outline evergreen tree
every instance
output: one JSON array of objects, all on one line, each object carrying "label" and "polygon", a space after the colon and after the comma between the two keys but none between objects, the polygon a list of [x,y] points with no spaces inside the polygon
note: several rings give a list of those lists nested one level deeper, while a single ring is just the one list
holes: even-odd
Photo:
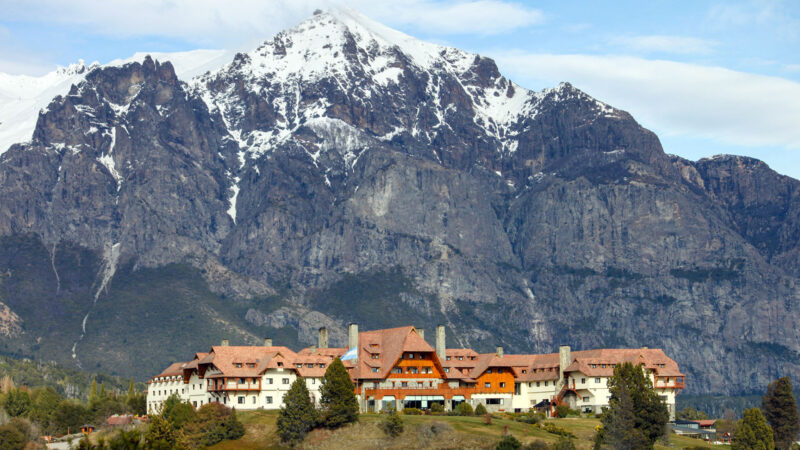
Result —
[{"label": "evergreen tree", "polygon": [[90,403],[96,401],[98,398],[98,389],[97,382],[95,378],[92,378],[92,380],[89,397],[89,401]]},{"label": "evergreen tree", "polygon": [[738,422],[736,430],[733,437],[732,450],[772,450],[774,448],[774,441],[772,429],[770,428],[761,412],[758,408],[752,408],[744,411],[743,418]]},{"label": "evergreen tree", "polygon": [[[609,381],[608,386],[612,395],[609,404],[609,411],[602,421],[605,425],[602,438],[606,436],[615,436],[623,441],[636,446],[628,448],[652,448],[657,440],[667,432],[666,426],[669,419],[669,413],[665,404],[656,393],[649,378],[645,373],[641,364],[636,366],[627,362],[616,366],[613,377]],[[611,428],[629,425],[630,415],[623,411],[614,411],[619,408],[628,408],[632,411],[633,421],[633,431],[627,431],[623,427],[621,432]],[[630,397],[630,407],[627,401],[626,397]],[[644,447],[637,446],[645,443]]]},{"label": "evergreen tree", "polygon": [[402,420],[400,416],[395,412],[390,412],[386,417],[381,423],[381,427],[384,432],[389,436],[393,438],[399,436],[404,430],[404,425]]},{"label": "evergreen tree", "polygon": [[762,404],[761,409],[766,420],[772,428],[773,432],[775,447],[780,450],[791,449],[800,431],[800,419],[798,416],[798,411],[792,391],[792,385],[789,377],[783,377],[769,384],[765,395],[762,399]]},{"label": "evergreen tree", "polygon": [[133,378],[131,377],[129,385],[128,393],[127,395],[126,402],[130,402],[134,398],[136,394],[134,382]]},{"label": "evergreen tree", "polygon": [[104,382],[101,382],[100,386],[100,390],[98,395],[99,399],[103,399],[107,398],[107,393],[104,386]]},{"label": "evergreen tree", "polygon": [[317,412],[312,402],[304,379],[297,377],[284,398],[284,404],[281,408],[277,421],[278,432],[282,442],[291,444],[293,445],[303,440],[308,432],[316,425],[317,419]]},{"label": "evergreen tree", "polygon": [[601,436],[602,441],[615,449],[628,450],[651,447],[650,446],[642,431],[636,428],[636,418],[634,412],[633,401],[627,386],[622,383],[610,401],[610,407],[607,413],[603,416],[602,420],[603,426],[599,432]]},{"label": "evergreen tree", "polygon": [[522,448],[520,441],[511,434],[506,434],[508,435],[503,436],[494,449],[499,450],[518,450]]},{"label": "evergreen tree", "polygon": [[475,409],[474,414],[477,416],[482,416],[487,414],[488,413],[485,407],[482,403],[479,403],[477,407]]},{"label": "evergreen tree", "polygon": [[32,404],[30,396],[27,392],[19,388],[14,388],[5,395],[4,403],[3,407],[10,417],[17,417],[26,415],[31,408]]},{"label": "evergreen tree", "polygon": [[321,408],[320,425],[330,428],[337,428],[350,423],[356,422],[358,418],[359,407],[355,396],[353,384],[346,369],[338,357],[328,367],[322,381],[320,389],[320,404]]}]

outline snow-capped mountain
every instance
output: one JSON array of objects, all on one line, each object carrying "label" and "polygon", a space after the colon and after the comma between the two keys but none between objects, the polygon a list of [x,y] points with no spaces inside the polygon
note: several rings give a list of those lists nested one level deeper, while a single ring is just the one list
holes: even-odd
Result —
[{"label": "snow-capped mountain", "polygon": [[759,161],[734,156],[693,162],[663,154],[658,138],[626,113],[600,102],[567,83],[539,92],[529,91],[502,77],[492,59],[414,39],[347,10],[320,13],[211,71],[222,54],[163,55],[79,70],[62,80],[59,95],[38,107],[32,133],[0,156],[0,301],[18,318],[4,344],[12,351],[94,365],[110,363],[116,373],[140,374],[144,363],[153,370],[162,363],[147,348],[169,342],[186,355],[223,336],[253,342],[267,334],[309,343],[317,326],[327,325],[335,342],[350,320],[369,328],[412,323],[421,327],[450,324],[455,344],[488,347],[501,342],[511,351],[551,351],[559,342],[581,347],[655,345],[676,356],[698,391],[732,392],[760,387],[779,373],[800,373],[798,337],[799,293],[800,182],[777,175]]}]

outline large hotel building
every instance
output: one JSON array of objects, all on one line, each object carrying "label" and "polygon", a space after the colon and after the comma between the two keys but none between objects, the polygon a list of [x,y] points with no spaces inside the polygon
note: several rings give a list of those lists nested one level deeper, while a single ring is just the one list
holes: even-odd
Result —
[{"label": "large hotel building", "polygon": [[450,410],[462,402],[485,405],[488,411],[526,411],[537,409],[550,413],[555,405],[564,404],[584,412],[600,412],[608,403],[610,395],[607,385],[616,365],[625,362],[641,364],[674,418],[676,394],[685,387],[685,378],[677,364],[660,349],[604,349],[572,351],[569,346],[561,346],[556,354],[505,354],[501,346],[493,353],[478,353],[470,349],[446,349],[444,325],[436,328],[435,348],[426,342],[423,331],[412,326],[359,332],[356,324],[350,324],[347,348],[328,348],[327,328],[320,329],[318,344],[296,352],[284,346],[273,346],[270,339],[266,339],[263,346],[231,346],[225,341],[185,362],[176,362],[149,380],[147,403],[149,412],[157,412],[170,395],[175,394],[196,407],[211,402],[218,402],[241,410],[281,408],[284,395],[297,377],[304,379],[314,402],[318,404],[320,383],[328,365],[337,357],[341,358],[353,381],[362,411],[379,411],[390,404],[399,411],[405,407],[428,408],[435,402]]}]

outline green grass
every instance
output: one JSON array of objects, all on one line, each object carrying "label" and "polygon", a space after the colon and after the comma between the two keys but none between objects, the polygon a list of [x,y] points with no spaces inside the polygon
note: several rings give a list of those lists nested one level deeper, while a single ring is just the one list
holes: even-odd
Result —
[{"label": "green grass", "polygon": [[[436,416],[402,416],[405,431],[395,439],[388,439],[378,426],[384,416],[377,414],[361,414],[359,423],[336,430],[314,430],[299,447],[329,449],[347,448],[351,450],[381,448],[401,449],[410,448],[493,448],[504,433],[509,432],[525,444],[538,439],[552,445],[559,437],[536,426],[516,421],[497,415],[488,426],[482,417]],[[280,442],[276,432],[275,425],[278,413],[274,411],[239,412],[239,417],[246,429],[246,435],[240,440],[221,443],[211,448],[216,450],[239,449],[265,449],[280,448]],[[588,418],[566,418],[548,420],[576,435],[575,444],[578,449],[591,449],[596,428],[600,423],[598,419]],[[723,446],[713,446],[696,439],[671,435],[669,445],[656,444],[656,449],[707,448],[727,448]]]}]

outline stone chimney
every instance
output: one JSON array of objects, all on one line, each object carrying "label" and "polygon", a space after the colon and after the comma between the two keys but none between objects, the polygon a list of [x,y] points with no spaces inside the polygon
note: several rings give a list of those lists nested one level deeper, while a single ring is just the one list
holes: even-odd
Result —
[{"label": "stone chimney", "polygon": [[446,360],[446,343],[445,326],[440,324],[436,329],[436,339],[435,346],[437,356],[441,362]]},{"label": "stone chimney", "polygon": [[424,341],[425,337],[424,329],[416,328],[416,332]]},{"label": "stone chimney", "polygon": [[358,330],[358,324],[354,323],[349,324],[348,337],[348,349],[357,348],[358,346],[359,331]]},{"label": "stone chimney", "polygon": [[227,339],[223,339],[221,342],[221,346],[229,346],[229,340]]},{"label": "stone chimney", "polygon": [[563,385],[564,379],[564,370],[570,365],[572,361],[571,356],[571,347],[567,345],[561,345],[559,348],[559,383]]},{"label": "stone chimney", "polygon": [[272,339],[270,338],[266,338],[265,337],[263,346],[266,347],[272,347],[273,345]]},{"label": "stone chimney", "polygon": [[503,347],[501,346],[497,346],[496,349],[496,356],[500,358],[502,358],[504,354]]},{"label": "stone chimney", "polygon": [[319,327],[318,338],[318,348],[328,348],[328,331],[326,327],[321,327],[320,329]]}]

